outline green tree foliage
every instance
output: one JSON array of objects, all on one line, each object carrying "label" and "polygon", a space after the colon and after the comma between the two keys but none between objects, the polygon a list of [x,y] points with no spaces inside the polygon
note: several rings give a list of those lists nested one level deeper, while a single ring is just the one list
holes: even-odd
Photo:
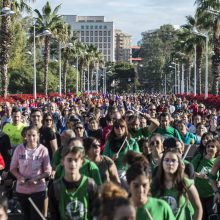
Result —
[{"label": "green tree foliage", "polygon": [[142,33],[142,40],[138,43],[141,47],[141,57],[143,58],[142,62],[143,66],[142,70],[139,71],[139,80],[141,83],[142,89],[149,91],[157,91],[161,90],[164,85],[163,79],[165,74],[169,74],[169,71],[167,67],[170,60],[171,54],[174,49],[174,42],[177,40],[175,28],[171,25],[164,25],[159,28],[153,31],[149,31]]}]

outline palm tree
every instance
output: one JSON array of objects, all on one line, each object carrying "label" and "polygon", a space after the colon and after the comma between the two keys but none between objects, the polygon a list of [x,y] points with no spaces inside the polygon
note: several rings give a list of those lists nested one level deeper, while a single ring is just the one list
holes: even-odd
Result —
[{"label": "palm tree", "polygon": [[[60,10],[61,5],[56,6],[54,10],[52,11],[51,7],[49,2],[46,2],[45,6],[42,9],[42,13],[38,10],[36,9],[34,10],[38,16],[35,24],[37,33],[39,34],[46,30],[48,30],[53,34],[55,35],[58,34],[60,25],[61,27],[62,21],[63,21],[61,16],[59,15],[58,14],[59,8]],[[44,37],[43,35],[44,41],[44,83],[43,81],[44,87],[44,94],[47,95],[48,87],[48,68],[50,52],[50,46],[52,35],[45,35]]]},{"label": "palm tree", "polygon": [[212,32],[212,38],[213,50],[214,54],[212,56],[212,92],[214,95],[218,95],[219,87],[218,89],[218,84],[220,76],[220,58],[219,60],[220,54],[220,34],[219,36],[220,28],[219,24],[220,20],[220,15],[213,14],[208,12],[207,10],[211,8],[212,9],[219,11],[220,9],[220,1],[206,0],[196,0],[195,4],[197,5],[196,15],[198,20],[198,23],[201,27],[201,29],[207,30]]},{"label": "palm tree", "polygon": [[196,71],[198,90],[199,92],[197,93],[201,94],[202,89],[201,88],[201,83],[202,67],[203,49],[205,46],[205,39],[204,37],[193,34],[193,29],[198,27],[196,18],[195,18],[192,16],[186,16],[187,24],[183,25],[182,27],[184,28],[182,32],[181,32],[179,36],[180,38],[178,39],[183,40],[182,48],[187,55],[190,55],[194,53],[194,47],[196,47],[196,64],[197,68]]},{"label": "palm tree", "polygon": [[[10,28],[11,24],[11,17],[8,15],[6,15],[1,17],[1,21],[0,40],[0,52],[1,80],[2,86],[1,91],[2,89],[1,94],[5,97],[7,96],[8,90],[8,65],[10,57],[9,55],[9,51],[11,44],[11,32]],[[16,11],[24,11],[22,10],[30,11],[30,8],[26,2],[31,2],[31,0],[27,1],[23,0],[19,0],[13,1],[13,3],[12,4],[10,0],[3,0],[2,3],[2,8],[6,7],[11,8]]]}]

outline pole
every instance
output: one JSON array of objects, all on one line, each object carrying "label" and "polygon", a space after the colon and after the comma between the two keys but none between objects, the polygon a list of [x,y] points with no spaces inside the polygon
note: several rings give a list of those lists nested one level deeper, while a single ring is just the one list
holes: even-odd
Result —
[{"label": "pole", "polygon": [[167,90],[166,83],[167,85],[166,78],[166,73],[165,75],[165,95],[167,94]]},{"label": "pole", "polygon": [[87,91],[88,95],[90,91],[89,80],[90,82],[89,75],[90,69],[89,71],[90,67],[89,69],[89,62],[88,65],[88,71],[87,84]]},{"label": "pole", "polygon": [[180,94],[180,67],[178,63],[178,72],[177,70],[178,74],[178,94]]},{"label": "pole", "polygon": [[197,84],[196,86],[197,82],[196,80],[197,76],[197,72],[196,74],[197,69],[196,62],[197,57],[196,54],[197,56],[196,51],[196,46],[195,44],[194,51],[195,49],[194,54],[194,98],[196,95],[196,90]]},{"label": "pole", "polygon": [[97,66],[96,71],[96,91],[98,94],[98,83],[99,69],[99,63],[97,63],[97,64],[96,68]]},{"label": "pole", "polygon": [[176,66],[176,62],[175,64],[175,71],[174,75],[175,73],[174,80],[174,94],[177,94],[177,78],[176,73],[177,69]]},{"label": "pole", "polygon": [[105,85],[104,81],[105,82],[104,76],[105,72],[104,74],[105,70],[105,67],[103,67],[103,95],[105,92],[104,83]]},{"label": "pole", "polygon": [[76,94],[78,94],[79,90],[78,86],[79,88],[78,80],[79,82],[78,77],[79,79],[78,74],[78,54],[76,57]]},{"label": "pole", "polygon": [[61,41],[59,41],[59,95],[60,97],[62,93],[62,89],[61,74],[62,74],[61,71]]},{"label": "pole", "polygon": [[205,99],[208,98],[208,45],[209,37],[208,39],[208,34],[207,32],[206,39],[206,65],[205,80]]},{"label": "pole", "polygon": [[181,87],[181,94],[184,94],[184,85],[185,87],[184,82],[184,64],[182,64],[182,74]]},{"label": "pole", "polygon": [[38,98],[37,97],[36,84],[36,41],[35,36],[36,38],[35,34],[36,36],[36,30],[35,23],[33,27],[34,27],[34,40],[33,38],[34,42],[33,41],[34,45],[33,55],[34,63],[34,78],[33,93],[34,99]]},{"label": "pole", "polygon": [[107,68],[105,66],[105,95],[106,93],[106,76]]}]

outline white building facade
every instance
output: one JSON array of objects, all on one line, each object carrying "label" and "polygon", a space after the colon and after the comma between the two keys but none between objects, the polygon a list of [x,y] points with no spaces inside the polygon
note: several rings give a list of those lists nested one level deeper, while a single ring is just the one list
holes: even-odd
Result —
[{"label": "white building facade", "polygon": [[114,27],[113,22],[106,22],[104,18],[104,16],[86,16],[68,15],[64,15],[63,17],[66,22],[71,26],[73,32],[77,33],[80,41],[88,45],[95,45],[98,49],[103,55],[104,60],[107,62],[114,62],[115,60],[115,38]]}]

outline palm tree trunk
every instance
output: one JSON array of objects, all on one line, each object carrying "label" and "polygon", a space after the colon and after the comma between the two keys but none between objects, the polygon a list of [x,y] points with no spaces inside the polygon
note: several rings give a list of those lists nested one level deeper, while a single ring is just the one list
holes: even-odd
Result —
[{"label": "palm tree trunk", "polygon": [[220,75],[219,76],[220,66],[220,40],[219,35],[217,35],[213,34],[213,45],[214,55],[212,57],[212,94],[214,95],[218,95],[219,89],[218,87]]},{"label": "palm tree trunk", "polygon": [[48,67],[49,63],[50,47],[50,36],[45,36],[45,40],[44,44],[45,42],[44,55],[44,93],[46,97],[48,94]]},{"label": "palm tree trunk", "polygon": [[[10,16],[2,16],[1,28],[0,37],[0,56],[1,74],[2,90],[2,94],[5,98],[7,96],[8,84],[8,70],[9,54],[9,50],[11,43],[11,35],[10,28],[11,20]],[[3,7],[10,7],[10,4],[8,0],[3,0]]]},{"label": "palm tree trunk", "polygon": [[197,67],[197,84],[199,89],[198,93],[199,93],[200,96],[201,94],[201,90],[202,92],[201,85],[201,81],[202,67],[201,69],[202,63],[202,49],[201,45],[197,45],[196,51],[197,55],[196,65]]}]

